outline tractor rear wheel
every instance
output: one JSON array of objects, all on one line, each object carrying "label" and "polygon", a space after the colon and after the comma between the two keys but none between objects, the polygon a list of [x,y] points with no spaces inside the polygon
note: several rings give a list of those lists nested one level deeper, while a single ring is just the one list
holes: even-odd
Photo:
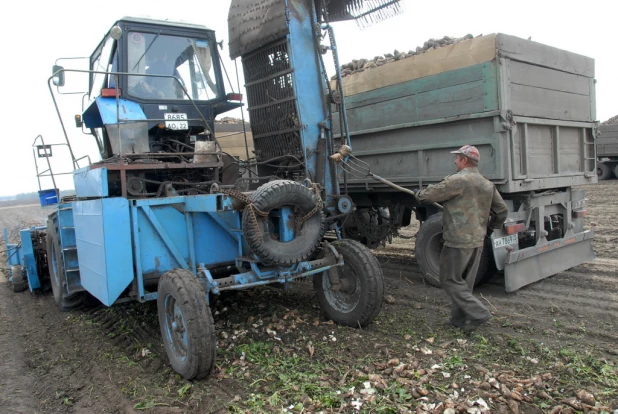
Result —
[{"label": "tractor rear wheel", "polygon": [[378,314],[381,308],[384,290],[383,273],[377,260],[367,247],[356,241],[345,239],[333,242],[332,245],[344,259],[344,265],[336,268],[340,282],[337,290],[332,289],[328,272],[314,275],[313,280],[319,304],[327,317],[336,323],[347,326],[356,327],[363,327],[369,324]]},{"label": "tractor rear wheel", "polygon": [[174,370],[187,380],[205,378],[214,368],[216,353],[216,341],[214,321],[205,293],[195,276],[187,270],[176,269],[163,274],[159,280],[157,304],[159,321],[163,342],[170,362]]},{"label": "tractor rear wheel", "polygon": [[66,278],[62,248],[60,242],[57,222],[55,213],[48,218],[47,229],[47,257],[50,283],[55,301],[63,312],[77,309],[83,304],[87,297],[84,292],[80,292],[68,294],[66,290]]}]

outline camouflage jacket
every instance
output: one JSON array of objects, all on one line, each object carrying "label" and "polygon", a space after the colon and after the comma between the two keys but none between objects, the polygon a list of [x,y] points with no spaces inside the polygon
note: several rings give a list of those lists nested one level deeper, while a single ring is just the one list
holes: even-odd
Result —
[{"label": "camouflage jacket", "polygon": [[[508,209],[501,196],[490,181],[483,177],[474,166],[463,169],[457,173],[447,177],[437,184],[429,186],[417,194],[421,201],[442,203],[444,208],[443,213],[443,234],[445,246],[457,248],[471,248],[482,247],[488,228],[493,229],[501,228],[508,214]],[[490,210],[493,210],[492,221],[490,222]]]}]

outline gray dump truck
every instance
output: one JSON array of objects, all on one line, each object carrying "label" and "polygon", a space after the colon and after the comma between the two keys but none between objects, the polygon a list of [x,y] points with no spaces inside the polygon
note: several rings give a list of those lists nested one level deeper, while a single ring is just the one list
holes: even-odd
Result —
[{"label": "gray dump truck", "polygon": [[[481,152],[480,172],[495,184],[509,207],[510,212],[504,228],[489,234],[477,280],[483,282],[500,270],[504,272],[506,290],[511,291],[593,259],[592,239],[595,231],[585,229],[586,201],[584,192],[573,186],[597,183],[595,144],[596,125],[594,59],[505,34],[491,34],[471,39],[344,77],[345,117],[341,125],[347,124],[353,157],[340,170],[340,182],[356,210],[346,221],[346,234],[373,247],[382,243],[411,221],[413,211],[422,224],[416,237],[416,259],[426,281],[439,286],[439,254],[442,243],[442,214],[438,206],[419,204],[413,195],[404,193],[372,178],[375,174],[408,190],[417,190],[455,172],[451,151],[465,144],[475,145]],[[342,139],[344,130],[334,123],[334,134]],[[334,112],[333,119],[339,119],[340,114]]]},{"label": "gray dump truck", "polygon": [[618,177],[618,124],[612,125],[600,125],[598,131],[597,143],[596,148],[598,161],[597,166],[597,172],[599,180],[606,180],[614,177]]}]

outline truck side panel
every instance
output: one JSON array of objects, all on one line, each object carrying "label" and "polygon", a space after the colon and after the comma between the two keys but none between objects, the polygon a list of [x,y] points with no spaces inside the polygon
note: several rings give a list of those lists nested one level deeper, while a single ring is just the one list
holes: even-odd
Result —
[{"label": "truck side panel", "polygon": [[[409,81],[401,84],[385,87],[354,95],[346,99],[347,115],[351,133],[355,134],[379,128],[401,126],[415,122],[428,121],[494,110],[498,110],[497,77],[494,62],[487,62],[454,71]],[[339,134],[338,123],[334,124],[334,133]]]},{"label": "truck side panel", "polygon": [[511,110],[517,115],[551,119],[590,122],[594,121],[590,99],[591,94],[589,78],[510,60],[506,60],[510,86]]},{"label": "truck side panel", "polygon": [[595,75],[594,59],[581,55],[536,42],[501,33],[496,35],[496,48],[500,50],[500,54],[505,57],[539,66],[543,66],[560,71],[580,75],[592,79]]}]

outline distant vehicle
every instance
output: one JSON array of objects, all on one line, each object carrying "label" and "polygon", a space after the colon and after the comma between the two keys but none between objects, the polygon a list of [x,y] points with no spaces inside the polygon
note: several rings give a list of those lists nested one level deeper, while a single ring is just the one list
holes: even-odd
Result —
[{"label": "distant vehicle", "polygon": [[597,163],[597,172],[599,180],[605,180],[618,177],[618,124],[613,125],[600,125],[598,129],[599,134],[596,141],[596,148],[598,160]]}]

